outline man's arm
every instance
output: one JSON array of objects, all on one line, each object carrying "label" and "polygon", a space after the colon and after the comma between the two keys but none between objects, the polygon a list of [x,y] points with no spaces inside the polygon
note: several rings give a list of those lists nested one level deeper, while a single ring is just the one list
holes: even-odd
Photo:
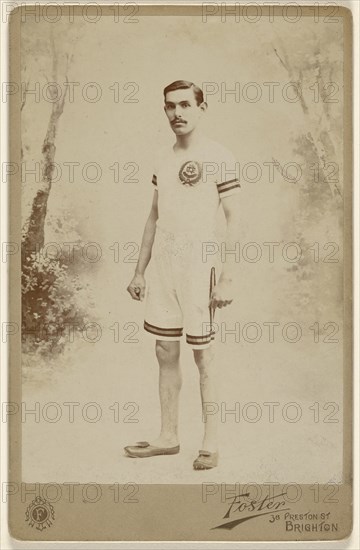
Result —
[{"label": "man's arm", "polygon": [[[233,281],[236,271],[236,254],[225,254],[225,262],[223,263],[221,275],[217,284],[212,293],[210,306],[214,308],[218,307],[221,308],[230,304],[233,300]],[[240,193],[235,193],[230,196],[222,198],[221,200],[227,223],[225,243],[225,252],[235,251],[239,238],[240,216]]]},{"label": "man's arm", "polygon": [[142,301],[144,299],[146,284],[144,276],[146,268],[150,260],[156,229],[156,222],[158,218],[158,191],[154,190],[153,200],[150,212],[144,230],[139,254],[139,258],[136,267],[134,276],[127,289],[133,299]]}]

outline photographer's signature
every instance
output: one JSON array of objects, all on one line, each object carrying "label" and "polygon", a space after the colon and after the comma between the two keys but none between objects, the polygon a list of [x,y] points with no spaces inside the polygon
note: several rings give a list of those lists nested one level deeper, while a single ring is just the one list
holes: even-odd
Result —
[{"label": "photographer's signature", "polygon": [[223,518],[229,520],[212,528],[213,529],[225,529],[230,530],[242,523],[265,515],[284,512],[290,510],[290,508],[284,508],[287,504],[283,497],[287,494],[285,492],[277,495],[267,496],[260,500],[249,500],[250,493],[245,493],[237,495],[233,498],[227,511]]}]

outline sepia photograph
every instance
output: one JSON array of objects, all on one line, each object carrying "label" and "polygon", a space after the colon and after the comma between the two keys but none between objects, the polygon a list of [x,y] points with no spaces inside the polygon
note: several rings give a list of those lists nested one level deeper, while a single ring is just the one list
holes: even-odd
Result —
[{"label": "sepia photograph", "polygon": [[24,5],[10,15],[10,80],[2,93],[10,105],[10,161],[3,172],[11,183],[10,239],[4,250],[10,266],[10,321],[2,331],[10,347],[10,398],[4,409],[10,428],[10,531],[21,540],[236,541],[249,540],[340,540],[351,535],[352,473],[352,115],[351,106],[352,14],[341,5],[253,4],[143,5],[131,2],[124,5]]}]

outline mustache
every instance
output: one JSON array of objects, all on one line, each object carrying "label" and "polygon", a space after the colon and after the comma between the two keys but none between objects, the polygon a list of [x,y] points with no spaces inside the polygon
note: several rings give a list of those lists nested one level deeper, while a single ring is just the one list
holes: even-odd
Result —
[{"label": "mustache", "polygon": [[187,122],[185,120],[181,119],[173,119],[175,120],[171,121],[171,125],[174,125],[179,122],[186,124]]}]

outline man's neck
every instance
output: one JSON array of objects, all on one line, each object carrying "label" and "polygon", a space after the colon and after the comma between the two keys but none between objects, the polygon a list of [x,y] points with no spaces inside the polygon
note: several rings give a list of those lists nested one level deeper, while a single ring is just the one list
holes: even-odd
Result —
[{"label": "man's neck", "polygon": [[174,146],[174,151],[185,150],[186,150],[197,145],[201,141],[202,137],[200,133],[194,130],[185,135],[177,135],[176,138],[176,142]]}]

